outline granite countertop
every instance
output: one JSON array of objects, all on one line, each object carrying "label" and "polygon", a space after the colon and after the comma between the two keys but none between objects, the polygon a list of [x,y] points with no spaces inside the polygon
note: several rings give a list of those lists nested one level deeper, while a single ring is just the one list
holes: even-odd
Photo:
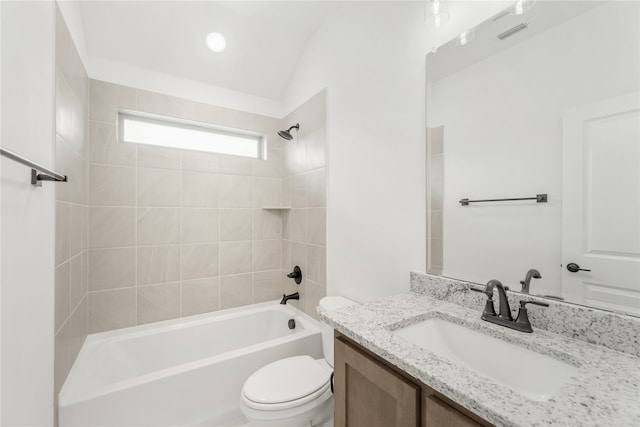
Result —
[{"label": "granite countertop", "polygon": [[[321,314],[322,318],[338,331],[424,383],[497,426],[602,426],[606,425],[625,426],[640,426],[640,358],[635,356],[535,328],[532,334],[519,332],[480,320],[481,308],[474,310],[452,303],[411,292],[381,299],[368,303]],[[548,355],[577,367],[579,372],[567,382],[555,396],[545,401],[533,401],[487,378],[464,366],[456,364],[393,335],[393,330],[421,321],[430,317],[440,317],[506,341],[515,343],[540,353]],[[500,363],[501,354],[496,354],[496,363]]]}]

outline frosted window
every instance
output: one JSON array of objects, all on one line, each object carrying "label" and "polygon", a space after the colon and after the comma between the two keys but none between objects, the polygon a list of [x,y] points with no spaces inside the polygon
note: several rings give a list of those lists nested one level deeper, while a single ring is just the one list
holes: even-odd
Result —
[{"label": "frosted window", "polygon": [[262,158],[264,135],[242,130],[219,127],[202,123],[183,120],[168,117],[120,111],[118,119],[119,131],[119,142],[124,143],[133,143],[232,155],[256,158]]}]

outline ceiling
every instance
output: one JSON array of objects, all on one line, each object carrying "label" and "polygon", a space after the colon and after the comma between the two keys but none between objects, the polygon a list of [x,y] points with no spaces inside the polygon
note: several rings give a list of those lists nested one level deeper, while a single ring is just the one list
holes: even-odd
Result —
[{"label": "ceiling", "polygon": [[[81,1],[80,7],[86,52],[89,59],[123,64],[270,99],[281,100],[306,42],[339,6],[339,1],[182,1]],[[214,31],[223,34],[227,42],[226,51],[217,54],[208,50],[205,44],[206,35]]]}]

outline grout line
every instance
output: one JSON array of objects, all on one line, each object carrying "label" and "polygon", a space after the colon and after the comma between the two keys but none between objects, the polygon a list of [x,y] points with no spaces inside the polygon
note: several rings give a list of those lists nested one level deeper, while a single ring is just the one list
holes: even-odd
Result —
[{"label": "grout line", "polygon": [[[58,202],[70,204],[71,205],[88,207],[93,208],[108,208],[113,209],[115,208],[130,209],[138,207],[145,209],[182,209],[205,210],[265,210],[261,207],[224,207],[220,208],[216,207],[200,206],[152,206],[142,205],[142,206],[134,204],[130,205],[83,205],[76,203],[58,200]],[[297,209],[308,209],[306,208],[293,208],[290,210]],[[325,209],[322,207],[312,208],[315,209]]]},{"label": "grout line", "polygon": [[89,207],[91,206],[80,203],[74,202],[72,202],[58,199],[54,202],[63,203],[71,206],[82,207]]},{"label": "grout line", "polygon": [[[196,246],[220,244],[237,243],[257,242],[266,241],[270,242],[283,240],[279,238],[270,238],[268,239],[252,239],[240,240],[218,241],[211,241],[188,243],[166,243],[131,246],[101,247],[87,248],[86,251],[97,251],[118,250],[125,249],[148,248],[183,246]],[[311,246],[324,247],[326,246],[322,245],[306,243]],[[283,239],[298,243],[304,243],[306,242],[295,241],[288,239]],[[63,261],[60,265],[65,263]]]},{"label": "grout line", "polygon": [[[187,173],[230,176],[240,176],[256,178],[273,179],[282,179],[281,177],[272,175],[255,175],[252,173],[247,173],[227,171],[217,171],[197,169],[184,169],[172,167],[152,166],[139,166],[143,169],[155,169],[173,171],[182,171]],[[137,166],[129,164],[109,163],[89,161],[91,159],[86,159],[87,163],[94,166],[105,166],[129,168],[136,168]]]},{"label": "grout line", "polygon": [[[115,291],[122,290],[134,289],[134,291],[137,287],[136,283],[134,285],[111,288],[107,289],[91,290],[88,291],[88,294],[98,294],[102,293]],[[171,283],[173,282],[169,282],[167,283]],[[163,283],[158,283],[161,284]]]},{"label": "grout line", "polygon": [[180,245],[179,262],[180,268],[179,275],[180,283],[179,316],[184,318],[184,312],[183,305],[184,301],[183,296],[183,271],[182,246],[184,242],[183,233],[184,222],[183,221],[183,177],[184,173],[183,168],[183,154],[184,154],[181,150],[179,153],[180,157],[179,184],[179,202],[180,206],[179,225],[179,235]]},{"label": "grout line", "polygon": [[[134,204],[128,205],[95,205],[91,208],[98,208],[121,209],[131,209],[135,208],[150,209],[177,209],[181,207],[177,206],[152,206],[138,205],[137,200]],[[137,176],[136,181],[137,183]]]},{"label": "grout line", "polygon": [[91,188],[91,165],[90,161],[94,150],[94,146],[90,128],[89,118],[91,110],[91,91],[90,82],[87,76],[86,122],[85,135],[87,139],[84,143],[88,144],[87,173],[86,180],[84,184],[86,187],[84,192],[86,197],[85,200],[86,204],[86,222],[85,227],[87,235],[82,244],[86,243],[86,275],[84,275],[83,280],[86,280],[85,286],[86,310],[85,317],[86,315],[85,333],[88,334],[90,330],[90,313],[89,291],[91,267],[90,256],[89,252],[91,244]]},{"label": "grout line", "polygon": [[[217,258],[218,266],[218,305],[217,310],[220,310],[222,306],[222,282],[220,278],[221,268],[220,244],[218,247],[218,260]],[[218,183],[217,200],[216,200],[218,207],[221,205],[221,197],[222,199],[220,188],[220,180],[218,176]],[[221,229],[221,218],[220,211],[218,211],[218,222],[217,226],[218,234],[218,241],[220,241]]]},{"label": "grout line", "polygon": [[111,122],[106,121],[102,120],[93,119],[89,117],[88,118],[88,122],[92,123],[91,122],[99,124],[108,125],[117,126],[117,121]]},{"label": "grout line", "polygon": [[54,267],[54,270],[57,269],[67,263],[69,263],[76,258],[81,257],[83,254],[84,253],[88,251],[88,249],[84,249],[86,250],[81,251],[73,256],[71,256],[67,259]]},{"label": "grout line", "polygon": [[88,159],[83,156],[79,151],[75,149],[71,143],[61,134],[56,131],[55,136],[61,140],[69,149],[80,157],[82,161],[87,162],[88,164]]},{"label": "grout line", "polygon": [[[87,294],[92,293],[101,293],[129,289],[133,289],[142,287],[157,286],[169,284],[175,284],[181,282],[178,280],[170,280],[170,281],[154,283],[135,285],[137,284],[106,289],[88,290]],[[209,279],[222,278],[241,276],[245,276],[249,274],[261,273],[277,271],[282,270],[277,268],[273,268],[269,269],[254,271],[250,271],[238,273],[221,275],[208,276],[192,278],[187,279],[184,281],[193,281]]]},{"label": "grout line", "polygon": [[54,331],[54,336],[58,335],[65,326],[68,323],[79,308],[84,300],[87,299],[87,304],[88,302],[88,293],[81,298],[79,303],[72,309],[74,310],[70,310],[70,314],[67,316],[58,330]]},{"label": "grout line", "polygon": [[[255,178],[276,179],[282,179],[282,176],[268,175],[256,175],[253,173],[215,170],[203,169],[194,169],[190,168],[186,169],[182,167],[144,166],[138,166],[142,169],[156,169],[176,171],[181,171],[189,173],[198,173],[212,175],[243,176]],[[137,167],[136,165],[115,163],[106,163],[98,161],[90,161],[91,159],[83,159],[89,164],[99,166],[108,166],[128,168],[133,168]],[[179,152],[178,154],[182,155],[185,150],[183,150],[179,149],[172,149]],[[196,153],[201,153],[210,154],[201,151],[193,151]],[[71,145],[61,137],[69,146]]]},{"label": "grout line", "polygon": [[[182,282],[173,280],[173,281],[162,282],[158,283],[145,284],[137,285],[136,287],[137,289],[155,287],[170,285],[181,284],[181,283]],[[119,289],[130,289],[128,288],[116,288]],[[104,292],[102,291],[94,291],[97,292]],[[106,291],[108,290],[103,290]]]},{"label": "grout line", "polygon": [[[138,293],[138,278],[139,274],[138,269],[138,220],[139,216],[138,207],[138,190],[139,192],[138,183],[138,147],[136,146],[134,150],[135,154],[135,165],[136,170],[135,177],[135,207],[134,230],[135,235],[134,236],[135,247],[134,254],[135,264],[134,269],[135,279],[134,277],[135,289],[134,295],[135,299],[134,310],[135,321],[135,325],[139,325],[138,318],[139,320]],[[136,99],[135,103],[137,108],[137,90],[136,93]]]}]

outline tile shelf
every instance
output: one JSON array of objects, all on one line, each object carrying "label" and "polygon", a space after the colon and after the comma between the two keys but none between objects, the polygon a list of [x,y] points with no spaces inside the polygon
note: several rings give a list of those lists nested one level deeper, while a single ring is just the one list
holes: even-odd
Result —
[{"label": "tile shelf", "polygon": [[264,206],[260,208],[264,210],[290,210],[291,208],[291,206]]}]

